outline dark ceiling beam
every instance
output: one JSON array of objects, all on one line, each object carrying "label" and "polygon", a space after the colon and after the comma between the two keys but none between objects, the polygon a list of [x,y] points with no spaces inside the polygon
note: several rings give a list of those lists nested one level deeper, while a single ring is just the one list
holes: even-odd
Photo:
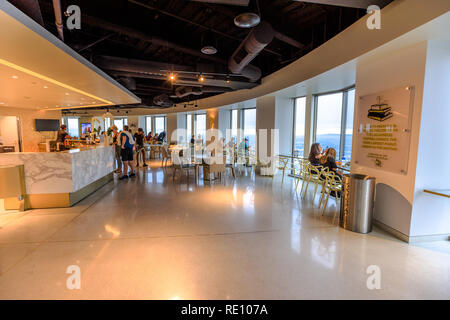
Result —
[{"label": "dark ceiling beam", "polygon": [[231,5],[240,6],[248,6],[250,0],[191,0],[189,1],[198,2],[208,3],[221,4]]},{"label": "dark ceiling beam", "polygon": [[89,44],[78,50],[78,54],[79,53],[99,43],[109,38],[114,35],[115,35],[115,33],[111,33]]},{"label": "dark ceiling beam", "polygon": [[[129,0],[127,1],[136,5],[141,6],[150,10],[153,10],[165,15],[169,16],[173,18],[198,27],[209,31],[220,35],[227,38],[240,42],[242,42],[244,39],[239,38],[223,32],[219,30],[203,25],[191,20],[161,9],[133,0]],[[264,51],[271,53],[278,56],[283,56],[279,53],[264,47]]]},{"label": "dark ceiling beam", "polygon": [[274,36],[279,40],[286,43],[299,49],[301,49],[304,45],[298,41],[288,36],[277,31],[276,30]]},{"label": "dark ceiling beam", "polygon": [[44,23],[39,4],[39,0],[9,0],[9,2],[17,8],[42,26],[44,25]]},{"label": "dark ceiling beam", "polygon": [[347,7],[366,9],[371,5],[376,5],[382,8],[391,2],[393,1],[391,0],[300,0],[296,0],[294,1],[312,3],[325,5],[329,5]]},{"label": "dark ceiling beam", "polygon": [[197,50],[179,45],[164,39],[155,36],[151,36],[147,34],[130,28],[117,25],[111,23],[100,19],[82,14],[82,22],[102,29],[107,30],[121,34],[126,35],[131,38],[138,39],[163,47],[167,47],[181,52],[220,64],[227,65],[228,62],[224,59],[219,58],[214,56],[206,55]]}]

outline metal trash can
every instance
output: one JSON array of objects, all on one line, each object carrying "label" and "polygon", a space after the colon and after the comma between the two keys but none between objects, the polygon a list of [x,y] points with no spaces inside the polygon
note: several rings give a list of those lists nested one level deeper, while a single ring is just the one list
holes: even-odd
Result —
[{"label": "metal trash can", "polygon": [[343,178],[342,195],[340,213],[340,226],[347,230],[360,233],[368,233],[372,231],[372,219],[374,203],[375,183],[375,179],[376,178],[361,174],[345,174]]}]

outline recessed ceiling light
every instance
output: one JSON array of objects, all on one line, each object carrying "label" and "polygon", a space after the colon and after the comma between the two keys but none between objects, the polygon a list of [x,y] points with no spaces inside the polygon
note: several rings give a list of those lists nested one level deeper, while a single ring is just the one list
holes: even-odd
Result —
[{"label": "recessed ceiling light", "polygon": [[68,96],[70,94],[66,92],[65,95]]},{"label": "recessed ceiling light", "polygon": [[49,87],[47,86],[43,86],[44,89],[47,89]]},{"label": "recessed ceiling light", "polygon": [[18,79],[18,76],[17,75],[13,75],[12,78],[14,79]]}]

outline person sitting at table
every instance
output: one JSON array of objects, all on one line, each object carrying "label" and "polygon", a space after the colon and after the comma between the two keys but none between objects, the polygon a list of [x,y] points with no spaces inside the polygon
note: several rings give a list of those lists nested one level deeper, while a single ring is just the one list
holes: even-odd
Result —
[{"label": "person sitting at table", "polygon": [[308,159],[311,164],[312,165],[317,166],[321,165],[320,159],[323,157],[323,151],[320,144],[318,143],[313,143],[311,146],[311,147]]},{"label": "person sitting at table", "polygon": [[[339,182],[342,178],[342,173],[337,170],[338,168],[336,162],[336,150],[333,148],[328,148],[325,152],[324,156],[321,157],[320,162],[323,167],[329,169],[329,172],[335,172],[335,176],[334,179]],[[336,194],[333,190],[330,194],[331,196],[336,197]],[[321,175],[321,179],[325,179],[325,175]],[[338,192],[338,196],[340,196],[340,192]]]},{"label": "person sitting at table", "polygon": [[146,139],[147,141],[151,143],[151,142],[153,138],[153,133],[154,132],[150,131],[147,136]]},{"label": "person sitting at table", "polygon": [[139,161],[141,152],[142,153],[143,165],[143,167],[147,167],[146,160],[144,145],[145,136],[144,132],[142,128],[138,128],[138,130],[134,135],[135,142],[136,162],[136,166],[139,167]]},{"label": "person sitting at table", "polygon": [[162,144],[164,143],[166,134],[164,130],[163,132],[160,133],[157,140],[159,142]]},{"label": "person sitting at table", "polygon": [[330,172],[332,171],[336,173],[339,177],[342,177],[341,173],[338,170],[337,171],[338,167],[336,163],[336,150],[333,148],[328,148],[325,153],[325,155],[321,157],[320,161],[321,165],[325,168],[328,168]]}]

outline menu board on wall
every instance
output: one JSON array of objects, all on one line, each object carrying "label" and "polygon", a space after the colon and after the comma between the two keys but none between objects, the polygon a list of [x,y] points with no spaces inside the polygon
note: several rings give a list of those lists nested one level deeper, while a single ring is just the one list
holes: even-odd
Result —
[{"label": "menu board on wall", "polygon": [[389,90],[359,97],[357,117],[356,148],[355,162],[359,165],[400,174],[406,174],[408,169],[409,152],[414,91],[414,87],[408,86]]}]

